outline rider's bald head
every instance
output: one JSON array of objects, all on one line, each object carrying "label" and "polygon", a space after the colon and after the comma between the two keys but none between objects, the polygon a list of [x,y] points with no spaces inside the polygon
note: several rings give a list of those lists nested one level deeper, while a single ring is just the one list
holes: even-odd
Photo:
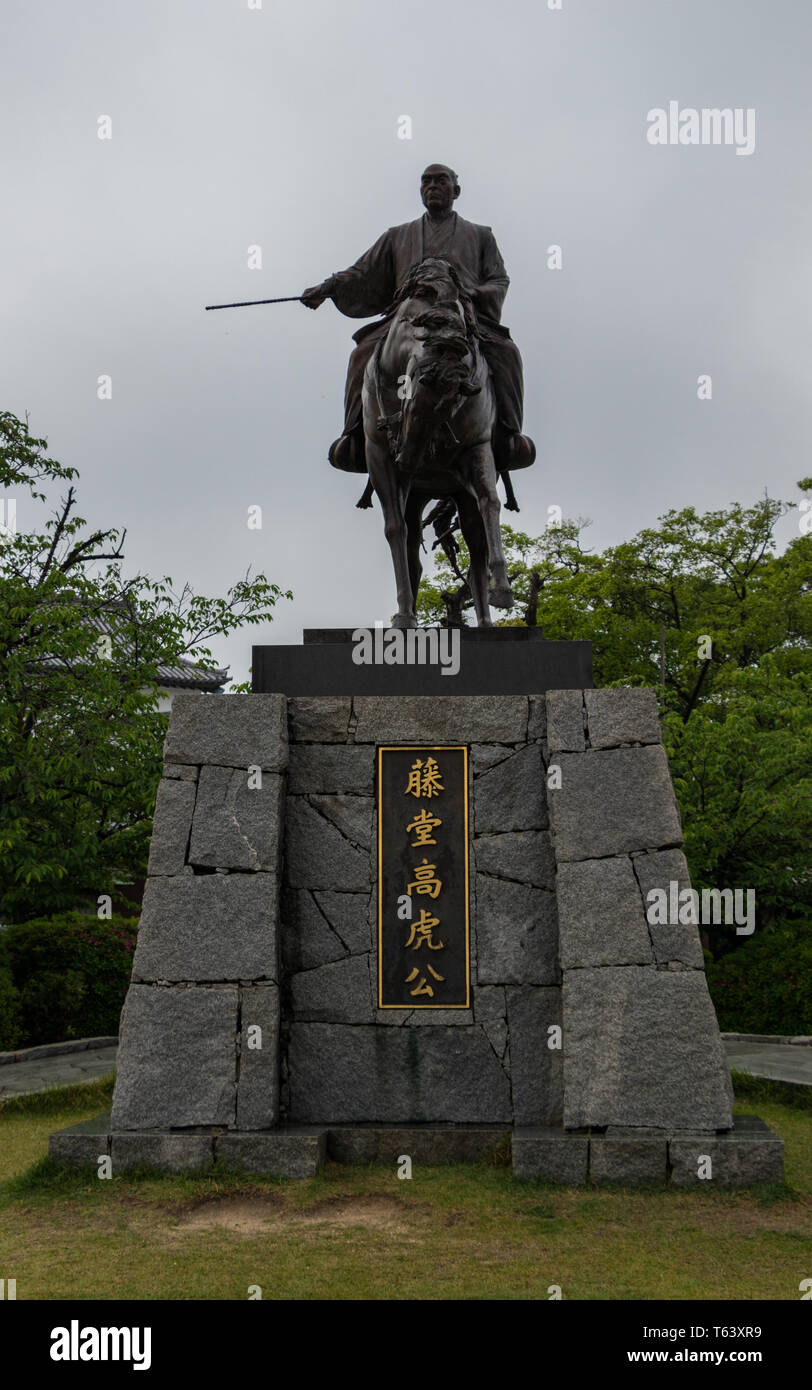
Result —
[{"label": "rider's bald head", "polygon": [[444,175],[450,180],[453,200],[457,198],[461,192],[457,173],[451,167],[443,164],[430,164],[423,172],[421,179],[421,195],[428,189],[438,177]]}]

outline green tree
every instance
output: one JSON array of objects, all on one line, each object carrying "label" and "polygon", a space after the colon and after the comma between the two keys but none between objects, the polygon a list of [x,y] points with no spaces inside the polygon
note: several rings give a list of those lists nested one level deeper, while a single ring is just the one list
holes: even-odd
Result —
[{"label": "green tree", "polygon": [[[166,577],[155,582],[143,575],[123,577],[123,533],[113,529],[91,532],[76,511],[75,471],[47,457],[45,440],[32,437],[26,424],[8,412],[0,412],[0,493],[17,500],[25,491],[38,503],[47,501],[44,484],[68,483],[67,492],[40,532],[5,529],[0,534],[0,919],[9,922],[66,909],[112,891],[115,883],[144,876],[167,718],[157,712],[158,665],[186,658],[210,667],[214,664],[208,642],[250,624],[269,622],[282,591],[262,574],[237,581],[224,598],[208,599]],[[109,647],[96,625],[100,619],[114,629]]]},{"label": "green tree", "polygon": [[[596,686],[641,685],[656,688],[663,719],[663,734],[683,818],[688,859],[696,887],[755,887],[760,928],[781,921],[810,920],[812,879],[809,868],[812,732],[810,693],[812,686],[812,538],[804,530],[776,555],[775,524],[796,505],[765,498],[748,508],[738,504],[700,515],[693,507],[671,512],[627,542],[595,555],[583,545],[587,521],[566,521],[537,538],[503,527],[507,560],[517,602],[505,621],[515,625],[534,618],[548,640],[591,640]],[[420,598],[421,620],[438,622],[446,611],[441,594],[459,583],[449,563],[442,558]],[[736,940],[723,932],[713,938],[716,950],[727,950]],[[462,544],[457,565],[464,573],[469,559]],[[804,478],[798,486],[808,492],[812,481]]]}]

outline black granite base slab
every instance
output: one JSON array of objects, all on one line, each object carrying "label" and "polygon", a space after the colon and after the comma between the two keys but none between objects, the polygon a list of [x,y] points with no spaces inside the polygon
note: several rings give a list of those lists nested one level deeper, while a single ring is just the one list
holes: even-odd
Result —
[{"label": "black granite base slab", "polygon": [[[593,688],[591,641],[546,641],[536,628],[457,629],[452,633],[439,629],[420,629],[417,642],[412,633],[389,629],[363,629],[373,634],[369,655],[380,658],[364,665],[353,659],[361,650],[350,629],[305,629],[302,645],[265,645],[252,647],[252,687],[254,693],[280,693],[288,696],[501,695],[539,694],[551,689]],[[436,662],[417,658],[435,655]]]}]

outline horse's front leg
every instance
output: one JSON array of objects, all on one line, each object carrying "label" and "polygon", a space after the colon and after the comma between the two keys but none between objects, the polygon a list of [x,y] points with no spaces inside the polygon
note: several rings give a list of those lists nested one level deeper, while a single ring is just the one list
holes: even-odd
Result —
[{"label": "horse's front leg", "polygon": [[474,446],[470,454],[470,481],[476,497],[485,533],[488,550],[488,564],[492,579],[489,601],[492,606],[500,608],[510,608],[515,601],[507,574],[502,544],[500,525],[500,504],[496,487],[497,477],[491,444],[489,442]]},{"label": "horse's front leg", "polygon": [[409,571],[407,540],[406,505],[409,491],[408,483],[401,484],[393,460],[385,447],[367,436],[366,457],[371,482],[380,500],[384,518],[385,534],[390,547],[395,575],[398,611],[392,618],[392,626],[400,628],[416,627],[415,597]]}]

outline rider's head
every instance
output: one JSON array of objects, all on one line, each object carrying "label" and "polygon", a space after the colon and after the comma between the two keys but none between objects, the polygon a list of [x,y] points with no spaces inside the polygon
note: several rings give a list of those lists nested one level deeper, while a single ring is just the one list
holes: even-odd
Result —
[{"label": "rider's head", "polygon": [[431,164],[423,172],[420,185],[421,199],[429,213],[437,214],[447,212],[451,209],[454,201],[461,193],[457,175],[451,167],[440,164]]}]

